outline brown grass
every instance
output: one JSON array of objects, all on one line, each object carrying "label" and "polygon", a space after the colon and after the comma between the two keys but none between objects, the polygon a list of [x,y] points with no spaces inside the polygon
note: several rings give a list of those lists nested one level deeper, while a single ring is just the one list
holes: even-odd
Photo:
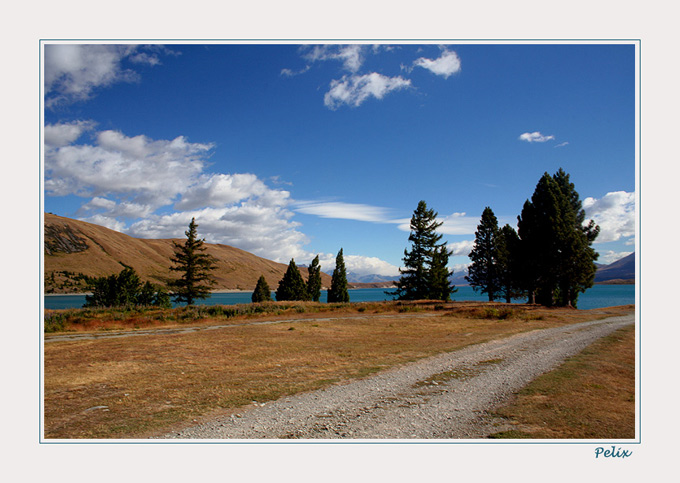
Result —
[{"label": "brown grass", "polygon": [[[517,308],[511,318],[473,318],[458,311],[464,304],[433,305],[423,304],[385,304],[382,312],[374,303],[369,310],[353,305],[340,308],[332,320],[314,320],[331,314],[296,313],[295,318],[309,320],[268,325],[246,325],[185,334],[159,335],[80,341],[46,343],[44,355],[44,433],[46,438],[134,438],[154,435],[219,414],[232,414],[255,402],[262,403],[285,395],[319,388],[340,381],[364,376],[401,363],[519,332],[630,312],[632,306],[594,311],[543,309],[532,307]],[[191,323],[216,324],[221,320],[211,319]],[[390,317],[374,317],[375,312]],[[355,318],[335,318],[344,314]],[[242,318],[243,325],[252,319]],[[404,317],[416,311],[415,317]]]},{"label": "brown grass", "polygon": [[567,439],[635,439],[635,327],[626,327],[591,345],[578,355],[568,360],[558,369],[542,376],[523,389],[512,404],[497,411],[498,415],[508,420],[514,429],[498,433],[492,436],[496,438]]}]

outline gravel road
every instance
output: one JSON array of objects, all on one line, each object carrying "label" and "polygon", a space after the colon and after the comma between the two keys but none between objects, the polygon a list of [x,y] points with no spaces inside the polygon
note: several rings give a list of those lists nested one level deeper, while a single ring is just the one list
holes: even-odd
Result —
[{"label": "gravel road", "polygon": [[478,439],[503,429],[495,425],[487,412],[506,402],[510,396],[541,374],[553,369],[567,358],[579,352],[596,340],[634,322],[634,315],[628,315],[549,329],[537,330],[443,354],[387,370],[370,377],[332,386],[322,390],[295,395],[264,404],[255,403],[235,414],[162,436],[160,438],[199,439]]}]

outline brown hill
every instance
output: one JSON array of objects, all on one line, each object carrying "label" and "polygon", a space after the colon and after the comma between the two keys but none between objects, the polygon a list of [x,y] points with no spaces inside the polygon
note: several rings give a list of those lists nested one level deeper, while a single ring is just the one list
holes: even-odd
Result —
[{"label": "brown hill", "polygon": [[[178,277],[178,273],[170,271],[170,258],[174,253],[172,239],[138,239],[104,227],[47,213],[44,217],[44,268],[46,293],[76,293],[85,291],[83,276],[104,276],[120,272],[126,265],[134,268],[143,280],[164,285],[169,279]],[[215,290],[253,290],[260,275],[264,275],[271,289],[275,291],[288,265],[268,260],[231,246],[206,243],[206,252],[217,259],[217,268],[214,273],[216,283]],[[321,273],[323,287],[330,287],[330,276]],[[301,272],[306,280],[307,270],[303,268]],[[179,243],[185,240],[176,238]]]}]

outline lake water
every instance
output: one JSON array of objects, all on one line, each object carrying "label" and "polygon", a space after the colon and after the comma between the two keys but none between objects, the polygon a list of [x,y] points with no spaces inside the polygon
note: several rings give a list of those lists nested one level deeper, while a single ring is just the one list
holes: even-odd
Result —
[{"label": "lake water", "polygon": [[[635,285],[595,285],[579,296],[578,309],[588,309],[631,304],[635,304]],[[85,295],[44,295],[44,309],[57,309],[80,308],[85,302]],[[251,303],[251,293],[246,292],[238,293],[220,293],[214,294],[209,298],[196,303],[207,305],[229,305]],[[390,300],[393,298],[385,294],[386,289],[357,289],[349,291],[351,302],[365,302]],[[486,301],[489,297],[474,291],[470,286],[461,286],[452,298],[456,301],[472,300],[477,301]],[[321,302],[327,302],[327,292],[322,290]],[[526,302],[526,299],[518,299],[513,302]]]}]

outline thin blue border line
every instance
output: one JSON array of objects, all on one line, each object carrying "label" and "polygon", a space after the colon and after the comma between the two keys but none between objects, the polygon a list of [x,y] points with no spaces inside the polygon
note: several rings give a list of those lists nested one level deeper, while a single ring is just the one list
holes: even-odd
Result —
[{"label": "thin blue border line", "polygon": [[44,98],[42,76],[42,42],[39,42],[39,53],[38,57],[39,67],[39,95],[40,97],[38,119],[39,128],[38,132],[39,136],[39,215],[38,219],[40,224],[39,231],[40,247],[38,284],[39,282],[39,311],[40,317],[39,322],[39,376],[38,380],[40,401],[38,414],[39,422],[38,426],[39,434],[39,441],[41,441],[44,433],[43,422],[44,403],[43,384],[43,379],[44,331],[44,298],[43,294],[44,286],[42,279],[44,275],[44,253],[43,188],[43,166],[42,159],[43,151],[42,134],[43,128]]},{"label": "thin blue border line", "polygon": [[[604,43],[609,42],[623,43],[630,42],[637,45],[638,77],[638,128],[636,132],[638,140],[639,174],[636,188],[639,192],[638,223],[640,236],[638,242],[638,271],[636,281],[639,303],[635,304],[639,316],[638,351],[639,394],[638,435],[635,441],[608,441],[604,444],[602,440],[588,441],[571,441],[567,440],[549,441],[498,440],[480,441],[449,440],[439,441],[331,441],[327,440],[311,441],[204,441],[188,440],[110,441],[106,440],[80,441],[61,440],[51,441],[43,439],[43,391],[42,378],[44,329],[43,324],[44,312],[42,291],[44,287],[42,283],[44,256],[44,250],[40,250],[39,278],[40,313],[39,330],[39,392],[40,398],[39,421],[39,444],[141,444],[217,444],[240,445],[285,444],[378,444],[382,445],[421,444],[452,444],[483,445],[496,444],[549,445],[566,444],[570,445],[617,444],[633,444],[640,445],[642,441],[642,383],[641,379],[642,351],[641,341],[642,337],[641,278],[642,266],[641,261],[642,227],[641,208],[642,148],[642,98],[642,64],[641,39],[412,39],[244,39],[168,39],[116,39],[121,42],[143,41],[150,42],[274,42],[324,42],[335,41],[356,42],[365,41],[388,42],[503,42],[531,43],[548,42],[572,42],[576,44],[592,42]],[[42,77],[42,45],[46,42],[79,42],[96,41],[96,39],[39,39],[39,93],[40,97],[39,116],[39,203],[40,241],[44,244],[43,223],[42,159],[43,149],[42,142],[42,116],[44,108]],[[114,41],[111,39],[97,39],[100,41]]]},{"label": "thin blue border line", "polygon": [[638,232],[639,236],[637,250],[638,277],[636,280],[636,288],[639,302],[636,306],[639,315],[638,349],[638,366],[636,375],[639,375],[638,385],[639,395],[638,415],[639,425],[639,431],[638,438],[641,443],[642,439],[642,352],[642,289],[641,284],[642,260],[642,219],[641,214],[642,194],[641,190],[642,166],[642,64],[641,40],[638,40],[637,46],[638,50],[637,61],[638,59],[638,111],[637,115],[638,123],[638,128],[636,134],[638,138],[638,166],[639,170],[638,183],[636,187],[638,191],[637,199],[639,203],[636,207],[638,211]]}]

